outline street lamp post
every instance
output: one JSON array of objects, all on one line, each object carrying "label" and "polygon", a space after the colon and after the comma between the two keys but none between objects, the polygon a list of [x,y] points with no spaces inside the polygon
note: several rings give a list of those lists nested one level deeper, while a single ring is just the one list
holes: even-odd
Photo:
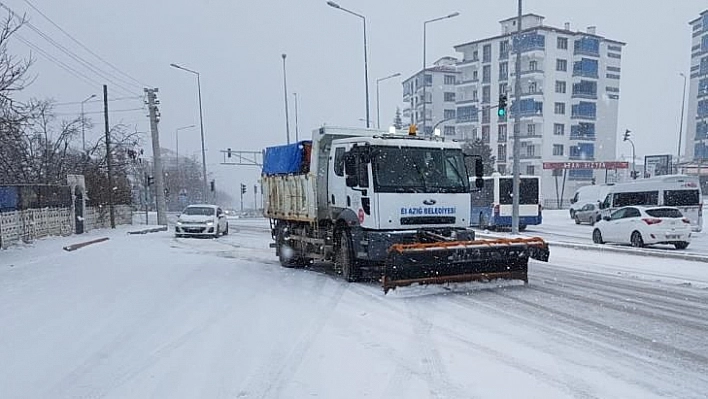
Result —
[{"label": "street lamp post", "polygon": [[398,73],[393,74],[376,80],[376,93],[377,115],[377,128],[380,129],[380,104],[379,87],[379,83],[382,81],[396,77],[400,76],[402,74]]},{"label": "street lamp post", "polygon": [[81,101],[81,116],[82,138],[82,149],[85,154],[86,152],[85,131],[85,126],[84,107],[84,103],[90,100],[91,99],[97,97],[95,96],[97,95],[93,94],[92,95],[85,99],[86,100]]},{"label": "street lamp post", "polygon": [[515,70],[516,75],[514,93],[515,95],[514,102],[517,108],[514,114],[513,133],[513,156],[514,162],[512,168],[513,180],[512,191],[513,195],[512,200],[512,227],[511,225],[512,234],[518,234],[520,221],[520,161],[521,155],[520,142],[521,120],[520,104],[521,100],[521,82],[520,78],[521,72],[521,46],[520,46],[522,27],[522,0],[518,0],[517,15],[516,49]]},{"label": "street lamp post", "polygon": [[299,142],[299,136],[298,115],[298,99],[297,92],[293,92],[294,97],[295,115],[295,136],[296,142]]},{"label": "street lamp post", "polygon": [[283,73],[284,95],[285,115],[286,129],[287,144],[290,144],[289,118],[288,105],[287,81],[286,76],[286,58],[287,56],[284,52],[282,55],[283,69]]},{"label": "street lamp post", "polygon": [[369,128],[370,126],[369,98],[368,65],[367,37],[366,30],[366,18],[362,15],[342,7],[338,4],[333,1],[328,1],[327,4],[331,7],[341,10],[350,14],[358,17],[362,19],[363,23],[363,34],[364,56],[365,81],[366,115],[366,127]]},{"label": "street lamp post", "polygon": [[425,135],[425,127],[427,126],[426,103],[427,103],[426,94],[426,89],[427,85],[426,78],[426,68],[427,62],[426,58],[427,28],[427,24],[455,17],[459,15],[459,12],[455,12],[446,16],[436,18],[424,21],[423,26],[423,66],[422,64],[423,84],[423,132]]},{"label": "street lamp post", "polygon": [[193,74],[197,76],[198,94],[199,109],[200,123],[201,143],[203,178],[203,192],[202,199],[206,200],[207,195],[208,191],[207,178],[206,159],[205,152],[205,140],[204,135],[203,116],[202,101],[200,80],[200,76],[199,72],[185,68],[176,64],[172,63],[170,66]]},{"label": "street lamp post", "polygon": [[681,151],[682,140],[683,132],[682,133],[683,127],[684,116],[685,102],[685,94],[686,90],[687,78],[684,73],[680,73],[684,80],[683,88],[682,101],[681,113],[680,122],[680,127],[678,144],[677,161],[677,173],[678,171],[678,163],[680,163]]},{"label": "street lamp post", "polygon": [[196,126],[194,125],[190,125],[186,126],[180,127],[175,130],[176,148],[175,150],[176,154],[176,165],[178,172],[179,170],[179,136],[178,134],[180,130],[182,130],[192,128]]}]

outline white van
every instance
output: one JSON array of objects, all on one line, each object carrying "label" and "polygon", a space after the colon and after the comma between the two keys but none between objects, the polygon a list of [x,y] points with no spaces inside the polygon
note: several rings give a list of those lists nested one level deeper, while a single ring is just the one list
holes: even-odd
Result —
[{"label": "white van", "polygon": [[702,195],[697,177],[682,175],[665,175],[655,177],[635,180],[630,182],[614,184],[601,204],[601,216],[608,216],[616,209],[626,206],[669,206],[678,208],[686,218],[690,220],[692,231],[702,231]]},{"label": "white van", "polygon": [[596,205],[604,200],[613,184],[603,184],[601,185],[588,185],[578,188],[570,201],[571,204],[569,214],[570,212],[570,218],[575,218],[575,213],[589,203]]}]

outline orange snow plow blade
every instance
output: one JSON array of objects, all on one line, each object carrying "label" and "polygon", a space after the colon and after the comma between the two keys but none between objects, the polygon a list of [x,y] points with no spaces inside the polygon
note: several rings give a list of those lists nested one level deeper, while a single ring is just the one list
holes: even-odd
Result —
[{"label": "orange snow plow blade", "polygon": [[439,284],[474,281],[486,281],[498,279],[522,280],[527,283],[528,259],[531,258],[542,261],[548,261],[550,253],[546,242],[542,238],[535,237],[531,238],[498,239],[465,241],[447,241],[419,244],[395,244],[390,247],[388,258],[384,266],[382,284],[385,293],[397,287],[415,284]]}]

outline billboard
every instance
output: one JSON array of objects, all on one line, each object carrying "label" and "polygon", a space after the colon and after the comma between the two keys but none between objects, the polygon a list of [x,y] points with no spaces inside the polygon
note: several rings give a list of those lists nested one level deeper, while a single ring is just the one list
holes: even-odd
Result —
[{"label": "billboard", "polygon": [[567,162],[543,162],[543,169],[561,170],[590,169],[626,169],[630,167],[628,162],[611,161],[605,162],[592,162],[580,161],[578,162],[571,161]]},{"label": "billboard", "polygon": [[645,155],[644,170],[644,175],[648,177],[655,176],[667,175],[672,173],[672,155]]}]

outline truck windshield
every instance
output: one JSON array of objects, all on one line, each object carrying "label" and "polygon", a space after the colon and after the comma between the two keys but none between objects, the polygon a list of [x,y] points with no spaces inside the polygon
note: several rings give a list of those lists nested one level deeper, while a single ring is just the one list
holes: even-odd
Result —
[{"label": "truck windshield", "polygon": [[376,147],[373,152],[373,174],[376,192],[409,192],[432,193],[462,193],[469,192],[469,186],[462,151],[453,149],[402,147]]}]

